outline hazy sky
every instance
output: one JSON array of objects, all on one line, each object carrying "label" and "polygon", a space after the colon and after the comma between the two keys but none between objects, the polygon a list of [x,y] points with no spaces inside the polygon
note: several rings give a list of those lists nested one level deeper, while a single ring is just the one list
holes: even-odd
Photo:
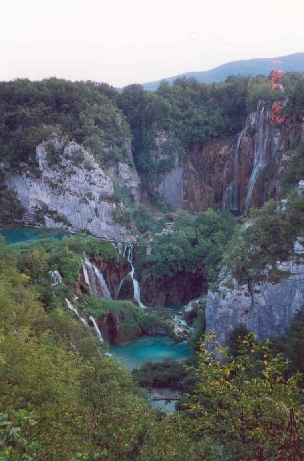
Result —
[{"label": "hazy sky", "polygon": [[143,83],[177,75],[185,72],[208,70],[226,62],[242,59],[283,56],[304,50],[304,0],[209,0],[154,0],[150,1],[126,0],[0,0],[1,21],[0,34],[0,80],[9,80],[17,78],[26,78],[37,80],[54,76],[71,80],[92,80],[120,87],[133,83]]}]

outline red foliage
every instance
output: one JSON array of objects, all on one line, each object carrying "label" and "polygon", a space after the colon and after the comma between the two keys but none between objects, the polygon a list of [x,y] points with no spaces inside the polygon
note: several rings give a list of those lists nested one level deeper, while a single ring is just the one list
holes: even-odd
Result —
[{"label": "red foliage", "polygon": [[273,113],[272,114],[271,121],[275,122],[280,123],[280,124],[284,122],[284,116],[280,116],[280,112],[282,108],[282,105],[273,105],[272,108]]}]

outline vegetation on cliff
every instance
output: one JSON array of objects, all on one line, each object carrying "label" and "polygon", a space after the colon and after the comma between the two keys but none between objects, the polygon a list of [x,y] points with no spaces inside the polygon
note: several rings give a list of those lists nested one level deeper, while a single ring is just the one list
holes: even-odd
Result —
[{"label": "vegetation on cliff", "polygon": [[102,166],[120,160],[129,163],[130,159],[126,150],[126,142],[130,135],[129,129],[122,114],[115,104],[117,97],[116,91],[108,85],[91,82],[70,82],[55,78],[38,82],[32,82],[26,79],[20,79],[10,82],[0,82],[0,150],[2,154],[3,167],[7,171],[17,171],[23,163],[35,171],[35,149],[41,141],[46,140],[54,132],[68,140],[72,140],[92,151]]},{"label": "vegetation on cliff", "polygon": [[165,276],[173,277],[179,272],[191,272],[197,265],[202,265],[205,276],[205,286],[201,288],[207,289],[209,282],[214,281],[218,270],[218,265],[224,253],[226,246],[230,239],[237,224],[231,215],[225,212],[219,211],[217,212],[211,209],[195,216],[180,210],[173,215],[173,222],[171,227],[166,231],[152,235],[146,234],[139,239],[136,249],[136,254],[140,263],[140,270],[143,276],[149,273],[157,280]]},{"label": "vegetation on cliff", "polygon": [[225,259],[228,268],[232,270],[232,275],[239,281],[244,284],[265,280],[279,281],[284,275],[282,271],[278,269],[278,264],[288,260],[293,254],[293,250],[294,244],[298,237],[300,238],[304,237],[304,201],[302,196],[295,187],[290,193],[287,199],[280,203],[273,200],[267,201],[261,209],[252,209],[250,212],[250,219],[248,224],[241,228],[236,239],[231,241],[230,244],[233,248],[226,252]]}]

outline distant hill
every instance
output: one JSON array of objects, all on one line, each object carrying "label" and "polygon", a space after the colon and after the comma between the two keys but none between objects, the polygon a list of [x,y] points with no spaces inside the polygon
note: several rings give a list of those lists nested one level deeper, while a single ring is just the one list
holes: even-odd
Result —
[{"label": "distant hill", "polygon": [[165,80],[172,84],[177,77],[181,77],[194,78],[200,82],[209,83],[225,81],[228,76],[233,75],[249,76],[266,75],[266,76],[274,69],[278,69],[287,72],[289,71],[304,72],[304,52],[271,58],[258,58],[254,59],[233,61],[228,63],[223,64],[211,70],[198,72],[189,72],[160,80],[143,84],[143,88],[147,91],[156,91],[161,81]]}]

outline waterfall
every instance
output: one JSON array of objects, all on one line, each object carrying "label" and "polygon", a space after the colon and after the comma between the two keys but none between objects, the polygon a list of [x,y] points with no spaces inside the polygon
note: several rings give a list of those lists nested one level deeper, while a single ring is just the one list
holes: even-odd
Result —
[{"label": "waterfall", "polygon": [[82,266],[85,282],[90,288],[91,290],[90,282],[88,274],[87,267],[83,260],[82,261]]},{"label": "waterfall", "polygon": [[49,271],[49,272],[51,275],[51,285],[54,286],[62,283],[62,278],[60,274],[57,270],[53,270],[55,271]]},{"label": "waterfall", "polygon": [[124,280],[123,278],[120,282],[117,293],[116,298],[117,299],[121,289],[124,282]]},{"label": "waterfall", "polygon": [[86,329],[90,328],[88,323],[85,319],[81,317],[78,311],[71,303],[66,297],[65,300],[69,309],[73,311],[77,316],[80,320]]},{"label": "waterfall", "polygon": [[258,133],[257,137],[255,141],[254,160],[254,165],[249,181],[248,185],[245,205],[244,216],[247,216],[248,211],[253,190],[255,183],[259,175],[266,166],[266,150],[268,138],[268,112],[264,113],[264,106],[260,111],[257,123],[258,125]]},{"label": "waterfall", "polygon": [[117,248],[120,255],[123,255],[123,247],[122,242],[118,242]]},{"label": "waterfall", "polygon": [[230,186],[228,186],[225,191],[224,195],[223,196],[223,209],[224,211],[227,207],[227,202],[229,202],[230,203],[230,207],[231,209],[231,201],[232,187]]},{"label": "waterfall", "polygon": [[134,298],[138,303],[138,305],[142,308],[146,308],[146,306],[141,302],[140,297],[140,288],[139,283],[134,277],[134,271],[135,271],[133,263],[133,245],[131,244],[127,244],[124,249],[123,256],[127,259],[131,266],[131,271],[127,274],[131,277],[133,284],[134,294]]},{"label": "waterfall", "polygon": [[97,334],[98,338],[100,342],[104,342],[104,340],[102,336],[96,321],[94,317],[91,315],[89,318],[89,319],[93,324],[95,330]]},{"label": "waterfall", "polygon": [[187,327],[189,328],[186,322],[182,317],[181,315],[175,315],[174,317],[174,321],[177,323],[181,324],[182,326]]},{"label": "waterfall", "polygon": [[84,254],[84,261],[82,261],[82,265],[85,282],[90,288],[92,294],[96,296],[102,296],[108,300],[112,300],[112,297],[102,273],[100,272],[98,268],[89,261]]},{"label": "waterfall", "polygon": [[238,137],[237,143],[234,156],[233,169],[233,179],[231,187],[230,203],[230,207],[231,211],[239,211],[239,149],[241,140],[244,132],[246,131],[247,127],[241,131],[241,132]]},{"label": "waterfall", "polygon": [[112,300],[112,297],[110,292],[108,288],[102,273],[101,273],[97,267],[93,265],[93,267],[97,280],[98,280],[102,290],[103,294],[104,297],[108,300]]}]

